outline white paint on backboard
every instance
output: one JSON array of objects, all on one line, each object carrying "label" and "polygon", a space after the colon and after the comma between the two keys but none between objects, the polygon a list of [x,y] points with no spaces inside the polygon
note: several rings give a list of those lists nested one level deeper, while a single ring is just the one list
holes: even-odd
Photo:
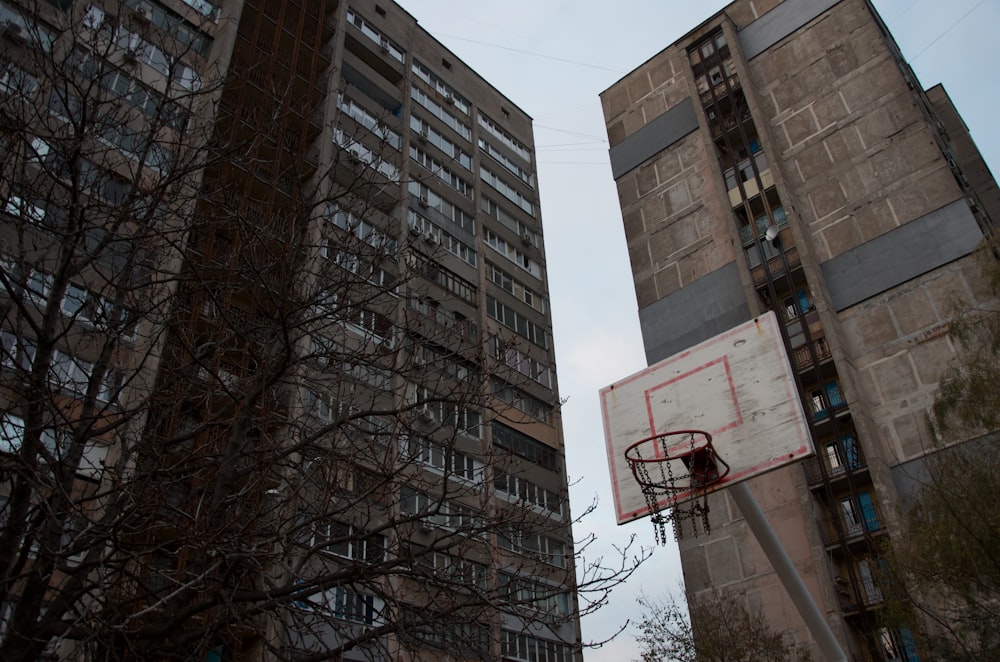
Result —
[{"label": "white paint on backboard", "polygon": [[[813,455],[812,441],[775,315],[772,311],[701,343],[602,389],[600,395],[617,520],[619,524],[650,515],[650,510],[624,456],[625,448],[641,439],[672,430],[695,429],[711,433],[715,451],[731,468],[729,475],[709,488],[710,492]],[[657,502],[656,510],[690,499],[690,492]],[[678,460],[676,472],[684,470]]]}]

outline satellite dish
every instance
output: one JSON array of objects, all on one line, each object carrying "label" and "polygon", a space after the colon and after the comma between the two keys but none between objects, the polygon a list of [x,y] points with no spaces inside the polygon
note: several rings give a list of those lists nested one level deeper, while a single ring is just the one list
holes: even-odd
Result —
[{"label": "satellite dish", "polygon": [[766,230],[765,237],[769,242],[773,243],[777,238],[779,234],[779,230],[778,226],[774,225],[770,225]]}]

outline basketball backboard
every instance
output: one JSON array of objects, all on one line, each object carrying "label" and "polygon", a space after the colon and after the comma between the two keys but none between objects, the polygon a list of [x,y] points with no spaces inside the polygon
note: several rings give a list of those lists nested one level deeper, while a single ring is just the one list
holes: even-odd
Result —
[{"label": "basketball backboard", "polygon": [[[710,434],[715,452],[732,470],[705,490],[714,491],[813,455],[812,440],[775,315],[773,311],[707,340],[602,389],[600,393],[604,429],[618,524],[628,522],[683,502],[695,496],[689,491],[662,498],[651,510],[625,458],[625,450],[639,440],[674,430],[702,430]],[[686,469],[676,459],[676,473]]]}]

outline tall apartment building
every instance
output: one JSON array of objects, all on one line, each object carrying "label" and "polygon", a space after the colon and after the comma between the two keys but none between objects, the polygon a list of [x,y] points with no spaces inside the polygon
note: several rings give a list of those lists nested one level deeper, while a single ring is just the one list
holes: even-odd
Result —
[{"label": "tall apartment building", "polygon": [[566,661],[581,659],[576,581],[531,119],[388,0],[106,0],[99,2],[0,0],[0,115],[3,119],[2,298],[0,657],[268,659],[485,659]]},{"label": "tall apartment building", "polygon": [[[647,360],[651,364],[771,309],[784,321],[787,344],[818,454],[813,460],[752,480],[750,486],[832,628],[853,659],[919,660],[919,637],[907,628],[888,628],[880,617],[885,599],[875,579],[881,543],[898,528],[899,482],[904,482],[931,443],[924,419],[942,372],[953,353],[946,329],[957,305],[983,302],[986,293],[970,254],[999,218],[996,186],[942,88],[923,91],[869,0],[737,0],[611,86],[601,95],[629,251]],[[722,493],[711,496],[711,536],[685,537],[679,545],[688,595],[721,589],[744,596],[749,607],[792,640],[809,641],[802,622],[732,502]]]}]

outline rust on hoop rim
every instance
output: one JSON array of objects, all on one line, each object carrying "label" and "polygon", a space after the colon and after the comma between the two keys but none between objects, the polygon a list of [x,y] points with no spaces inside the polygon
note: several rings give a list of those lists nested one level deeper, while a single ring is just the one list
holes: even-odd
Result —
[{"label": "rust on hoop rim", "polygon": [[[730,466],[715,451],[712,445],[712,435],[706,431],[686,429],[656,434],[629,445],[623,454],[646,500],[658,543],[666,544],[666,526],[672,522],[675,542],[683,538],[683,522],[689,520],[694,534],[697,538],[699,520],[705,533],[710,533],[708,494],[711,486],[723,480],[730,473]],[[687,440],[665,449],[659,447],[662,440],[685,435]],[[640,448],[649,444],[653,445],[654,457],[643,457]],[[665,506],[659,500],[665,496],[672,502]],[[671,464],[678,460],[684,465],[682,469]]]},{"label": "rust on hoop rim", "polygon": [[[730,472],[730,466],[718,456],[712,445],[712,435],[706,431],[689,429],[661,433],[644,438],[628,446],[623,453],[629,463],[636,481],[642,486],[661,490],[667,493],[677,493],[705,488],[725,478]],[[645,471],[637,471],[638,465],[649,464],[660,464],[680,460],[689,472],[686,478],[690,479],[687,484],[677,485],[667,481],[653,482]],[[688,435],[690,443],[681,442],[663,451],[659,451],[656,457],[644,458],[637,450],[644,445],[671,437]],[[670,477],[683,481],[684,476]]]}]

